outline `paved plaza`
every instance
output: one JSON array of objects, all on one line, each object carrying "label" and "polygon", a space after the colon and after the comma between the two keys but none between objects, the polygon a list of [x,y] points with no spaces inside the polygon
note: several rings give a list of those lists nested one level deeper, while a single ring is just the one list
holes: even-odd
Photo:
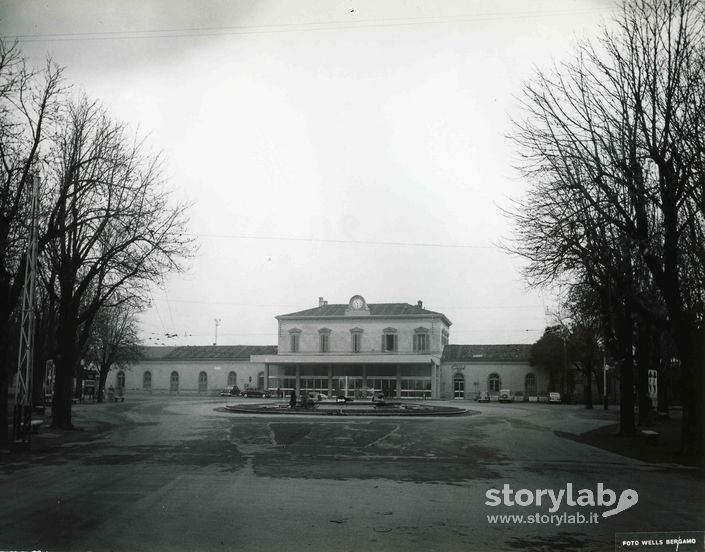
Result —
[{"label": "paved plaza", "polygon": [[[233,414],[222,409],[225,402],[248,401],[244,399],[129,398],[125,403],[75,405],[73,414],[78,430],[67,435],[47,428],[36,438],[31,456],[4,454],[0,463],[0,550],[371,550],[581,550],[594,551],[613,550],[616,532],[705,530],[704,484],[700,470],[676,465],[648,464],[567,439],[564,434],[580,434],[616,421],[617,411],[587,410],[572,405],[451,403],[471,409],[473,415],[450,418],[295,417]],[[638,503],[615,516],[601,517],[606,508],[561,505],[556,514],[596,513],[597,523],[539,522],[487,518],[499,514],[549,514],[548,506],[489,506],[486,492],[509,485],[513,490],[565,489],[597,489],[598,483],[618,494],[629,488],[638,493]]]}]

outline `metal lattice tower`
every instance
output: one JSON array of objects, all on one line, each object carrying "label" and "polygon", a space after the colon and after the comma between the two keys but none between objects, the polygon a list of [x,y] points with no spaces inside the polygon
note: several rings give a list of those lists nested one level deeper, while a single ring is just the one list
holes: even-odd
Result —
[{"label": "metal lattice tower", "polygon": [[16,393],[13,420],[13,434],[11,444],[11,451],[29,451],[31,443],[32,387],[35,294],[38,241],[38,203],[40,180],[39,176],[35,174],[32,178],[30,218],[30,233],[27,254],[25,264],[25,274],[22,295],[22,304]]}]

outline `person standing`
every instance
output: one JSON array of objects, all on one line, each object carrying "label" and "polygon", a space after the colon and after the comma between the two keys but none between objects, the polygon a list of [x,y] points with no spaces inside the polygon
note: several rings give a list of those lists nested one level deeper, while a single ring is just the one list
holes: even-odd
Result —
[{"label": "person standing", "polygon": [[292,390],[290,397],[290,408],[295,408],[296,404],[296,394],[295,390]]}]

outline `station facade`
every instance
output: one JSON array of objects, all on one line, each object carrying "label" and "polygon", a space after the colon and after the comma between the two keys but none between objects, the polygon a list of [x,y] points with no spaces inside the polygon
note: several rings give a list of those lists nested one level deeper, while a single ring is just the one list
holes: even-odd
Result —
[{"label": "station facade", "polygon": [[355,295],[345,304],[329,304],[320,297],[318,307],[302,311],[278,316],[278,346],[276,355],[254,355],[252,360],[265,366],[265,377],[270,389],[314,391],[332,395],[360,396],[373,391],[382,392],[386,397],[407,398],[438,398],[441,378],[440,367],[443,348],[448,342],[451,323],[443,314],[425,309],[420,301],[415,305],[400,303],[368,304],[362,295]]},{"label": "station facade", "polygon": [[362,295],[355,295],[346,303],[330,304],[321,297],[314,308],[277,316],[278,342],[276,346],[146,347],[144,359],[130,366],[111,371],[107,384],[123,388],[126,392],[169,393],[218,393],[223,387],[236,385],[241,389],[264,389],[284,395],[312,391],[332,396],[365,396],[380,391],[386,397],[404,399],[453,399],[473,398],[482,390],[494,395],[507,388],[520,395],[546,394],[547,378],[543,371],[529,365],[529,345],[450,345],[450,320],[442,313],[424,308],[423,303],[368,303]]}]

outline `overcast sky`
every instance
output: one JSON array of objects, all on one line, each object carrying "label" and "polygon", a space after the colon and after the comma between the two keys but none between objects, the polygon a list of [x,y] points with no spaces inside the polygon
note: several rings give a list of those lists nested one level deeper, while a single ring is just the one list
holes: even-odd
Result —
[{"label": "overcast sky", "polygon": [[100,99],[115,119],[125,120],[147,137],[150,148],[163,153],[166,178],[178,197],[193,201],[190,230],[199,237],[200,250],[185,274],[169,277],[163,288],[152,291],[152,307],[141,318],[145,343],[211,345],[219,318],[218,344],[277,344],[276,315],[315,307],[320,295],[331,303],[345,303],[356,293],[373,303],[424,301],[424,307],[444,313],[452,322],[450,343],[532,343],[540,336],[557,301],[551,293],[528,289],[520,274],[521,262],[496,246],[511,237],[511,225],[500,210],[525,194],[526,184],[515,171],[510,119],[517,116],[521,84],[534,72],[570,55],[577,40],[594,35],[615,8],[613,0],[480,0],[446,1],[357,0],[237,1],[230,0],[0,1],[0,32],[7,37],[19,36],[23,52],[38,65],[48,55],[65,68],[67,80],[90,97]]}]

